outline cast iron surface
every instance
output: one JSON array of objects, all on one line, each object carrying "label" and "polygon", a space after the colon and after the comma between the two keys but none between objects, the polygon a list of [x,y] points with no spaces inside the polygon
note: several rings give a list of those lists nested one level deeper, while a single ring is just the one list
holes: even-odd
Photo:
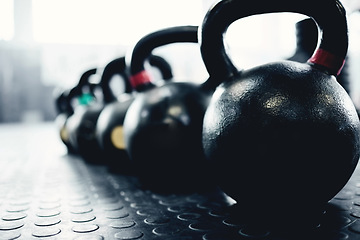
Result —
[{"label": "cast iron surface", "polygon": [[69,152],[73,153],[77,152],[76,146],[70,139],[70,134],[71,136],[74,129],[69,129],[69,125],[68,120],[74,114],[74,110],[72,105],[72,101],[81,96],[84,87],[88,85],[88,78],[92,75],[96,73],[96,69],[94,68],[86,71],[82,74],[77,85],[72,88],[67,90],[59,97],[55,101],[56,107],[58,111],[58,115],[56,121],[58,125],[60,137],[65,145],[67,146]]},{"label": "cast iron surface", "polygon": [[[162,29],[150,33],[141,38],[136,44],[132,51],[129,66],[132,77],[134,89],[139,93],[127,111],[124,121],[124,142],[132,164],[139,167],[141,178],[146,184],[155,186],[164,185],[177,185],[180,189],[186,179],[189,183],[199,182],[204,179],[197,176],[206,166],[202,146],[202,131],[203,117],[214,89],[209,89],[206,83],[196,84],[191,81],[173,81],[158,87],[153,86],[150,90],[150,77],[147,73],[145,67],[146,60],[153,50],[164,45],[187,43],[198,43],[198,26],[176,26]],[[148,87],[146,91],[142,89],[144,85]],[[185,180],[180,178],[186,176]]]},{"label": "cast iron surface", "polygon": [[[250,218],[256,212],[263,215],[261,220],[266,224],[271,221],[274,225],[283,226],[282,222],[293,205],[297,205],[298,215],[307,216],[309,207],[318,209],[338,193],[346,183],[355,169],[360,155],[360,123],[354,106],[349,96],[334,77],[339,73],[346,55],[348,43],[345,11],[339,1],[319,0],[319,5],[313,6],[312,1],[306,0],[290,2],[285,0],[277,0],[254,2],[245,5],[242,1],[224,0],[219,2],[210,9],[205,18],[201,30],[201,53],[211,80],[223,82],[216,90],[204,116],[203,133],[203,144],[206,157],[214,165],[216,179],[223,191],[240,203],[244,211],[248,209]],[[272,13],[291,12],[304,14],[313,18],[318,24],[322,37],[312,58],[306,63],[287,61],[274,62],[241,71],[237,70],[225,50],[224,38],[227,28],[236,20],[258,14]],[[330,61],[331,56],[335,56],[339,61]],[[332,28],[337,23],[340,28]],[[288,188],[289,183],[294,187]],[[275,220],[273,215],[278,216]]]},{"label": "cast iron surface", "polygon": [[[110,173],[105,165],[90,165],[80,158],[67,155],[64,147],[57,136],[57,128],[52,124],[40,125],[0,125],[1,162],[0,187],[0,239],[71,239],[173,239],[200,239],[204,240],[253,239],[281,240],[302,239],[320,239],[335,240],[360,238],[360,173],[358,169],[343,190],[330,201],[320,219],[317,223],[307,228],[303,226],[312,221],[310,217],[302,222],[297,222],[297,206],[293,206],[288,215],[283,221],[288,227],[271,231],[254,223],[250,224],[239,213],[235,202],[216,189],[206,191],[183,194],[174,192],[162,193],[140,188],[136,177]],[[262,219],[260,214],[257,218]]]},{"label": "cast iron surface", "polygon": [[[125,150],[125,146],[123,143],[123,135],[122,130],[125,116],[129,107],[136,97],[132,92],[133,90],[126,73],[125,57],[122,57],[111,62],[106,66],[111,69],[114,69],[123,73],[123,79],[126,86],[125,92],[119,96],[116,97],[112,94],[108,94],[112,91],[109,83],[113,74],[106,73],[105,70],[101,82],[104,83],[103,89],[104,91],[104,96],[110,96],[104,107],[98,117],[95,128],[95,135],[97,140],[97,144],[100,146],[102,155],[106,155],[106,164],[111,165],[114,170],[123,172],[123,166],[129,163],[128,155]],[[151,66],[158,69],[160,72],[163,80],[168,81],[172,79],[172,70],[170,64],[162,57],[154,55],[150,55],[148,59]],[[116,140],[114,140],[116,135]]]}]

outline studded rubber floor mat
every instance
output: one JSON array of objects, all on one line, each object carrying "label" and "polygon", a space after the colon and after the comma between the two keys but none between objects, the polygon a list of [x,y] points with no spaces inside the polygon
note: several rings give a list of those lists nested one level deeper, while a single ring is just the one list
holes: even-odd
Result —
[{"label": "studded rubber floor mat", "polygon": [[[347,185],[328,205],[319,222],[311,227],[295,226],[289,231],[288,227],[274,231],[248,223],[236,213],[236,203],[216,188],[205,192],[184,194],[174,193],[160,193],[140,188],[136,177],[110,173],[105,166],[88,164],[78,157],[68,156],[57,136],[55,128],[51,123],[41,125],[0,125],[0,239],[50,239],[73,240],[130,239],[160,239],[183,240],[192,239],[209,240],[252,239],[282,240],[301,239],[319,239],[323,240],[360,239],[360,173],[358,169]],[[296,222],[297,213],[295,205],[289,212],[288,218],[284,219],[284,223]]]}]

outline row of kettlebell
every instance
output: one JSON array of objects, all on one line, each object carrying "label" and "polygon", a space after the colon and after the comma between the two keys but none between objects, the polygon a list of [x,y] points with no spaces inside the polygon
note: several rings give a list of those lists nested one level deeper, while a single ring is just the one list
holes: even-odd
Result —
[{"label": "row of kettlebell", "polygon": [[[276,0],[249,1],[245,4],[240,0],[222,0],[215,5],[207,12],[200,29],[194,26],[176,27],[158,31],[143,37],[133,48],[128,64],[131,84],[138,94],[132,94],[131,103],[123,104],[122,109],[126,111],[123,128],[120,124],[109,133],[117,139],[118,146],[125,147],[133,168],[143,182],[156,186],[184,187],[198,186],[214,181],[226,193],[235,199],[245,212],[250,208],[253,215],[269,216],[287,214],[289,207],[297,206],[299,214],[308,213],[310,209],[318,209],[334,196],[346,183],[356,167],[360,152],[360,122],[352,100],[336,78],[340,73],[347,55],[348,41],[346,15],[341,2],[337,0],[319,0],[315,6],[311,0],[294,1]],[[238,71],[225,50],[224,36],[229,25],[239,19],[255,15],[275,12],[292,12],[307,15],[317,24],[321,37],[312,54],[306,62],[283,61],[266,64],[251,69]],[[176,42],[198,42],[209,78],[201,84],[186,82],[169,82],[156,87],[144,65],[154,48]],[[94,156],[90,146],[85,150],[88,157]],[[122,159],[118,159],[118,169],[125,165]],[[97,121],[104,128],[102,116]]]},{"label": "row of kettlebell", "polygon": [[[132,87],[128,79],[128,75],[126,71],[125,57],[120,57],[112,61],[106,65],[102,72],[100,81],[97,83],[90,82],[90,77],[98,73],[98,69],[94,68],[83,73],[78,83],[73,89],[62,92],[56,99],[56,106],[59,113],[57,120],[60,131],[60,138],[67,147],[69,153],[78,154],[91,163],[109,163],[109,158],[115,159],[124,152],[122,137],[119,141],[116,136],[119,134],[116,122],[122,124],[125,113],[116,107],[120,105],[130,104],[132,100]],[[159,68],[164,78],[168,80],[172,78],[171,66],[161,57],[150,55],[150,64]],[[124,93],[119,96],[115,96],[110,86],[111,79],[118,74],[124,82]],[[101,100],[94,92],[96,88],[100,88],[101,92]],[[97,128],[98,118],[103,115],[101,122]],[[112,127],[117,128],[111,132]],[[113,121],[114,126],[110,126]],[[106,109],[105,113],[101,112]]]},{"label": "row of kettlebell", "polygon": [[[168,82],[172,77],[171,68],[164,59],[150,54],[154,49],[168,44],[186,42],[198,43],[197,33],[199,28],[195,26],[180,26],[161,30],[148,34],[139,41],[132,50],[131,60],[127,68],[124,57],[111,62],[105,67],[100,81],[105,103],[90,102],[84,106],[77,107],[74,112],[62,114],[67,116],[66,123],[62,120],[61,138],[68,147],[70,152],[76,152],[89,162],[107,164],[113,170],[123,173],[133,169],[140,177],[151,180],[144,181],[154,186],[163,184],[165,179],[179,186],[184,185],[183,174],[192,180],[205,164],[202,152],[201,141],[201,130],[203,115],[215,86],[210,87],[205,84],[199,86],[191,81],[187,82]],[[114,74],[121,74],[128,86],[129,91],[123,94],[117,99],[112,96],[109,81]],[[84,73],[76,87],[70,93],[65,105],[69,106],[69,102],[75,95],[80,96],[91,74],[95,74],[97,70],[93,69]],[[145,68],[148,60],[153,65],[159,68],[166,83],[160,86],[156,82]],[[124,129],[127,129],[127,136],[124,135]]]}]

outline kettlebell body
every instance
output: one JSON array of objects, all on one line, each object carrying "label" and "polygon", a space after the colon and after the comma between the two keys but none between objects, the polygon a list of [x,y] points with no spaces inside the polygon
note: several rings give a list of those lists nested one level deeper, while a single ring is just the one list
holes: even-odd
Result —
[{"label": "kettlebell body", "polygon": [[198,177],[201,178],[202,167],[204,167],[204,160],[201,139],[201,132],[204,114],[210,98],[198,85],[186,82],[172,82],[164,85],[147,91],[143,94],[139,94],[127,112],[124,124],[125,130],[125,140],[130,156],[136,167],[138,173],[141,178],[147,181],[148,184],[160,188],[166,183],[168,187],[180,188],[185,183]]},{"label": "kettlebell body", "polygon": [[90,163],[102,163],[103,161],[100,148],[96,140],[95,131],[94,131],[99,114],[104,107],[100,104],[94,104],[89,106],[80,106],[75,109],[75,113],[69,120],[69,127],[74,130],[71,131],[70,140],[73,144],[77,150],[77,153],[85,160]]},{"label": "kettlebell body", "polygon": [[70,153],[74,152],[74,151],[69,143],[69,138],[65,129],[65,125],[67,120],[70,115],[65,113],[61,113],[57,115],[55,119],[55,126],[56,124],[58,131],[59,129],[59,135],[60,139],[65,146],[66,146],[68,153]]},{"label": "kettlebell body", "polygon": [[[127,71],[127,67],[125,62],[125,58],[121,58],[121,64],[117,64],[117,71],[121,71],[125,74],[123,76],[126,86],[127,84],[129,90],[119,96],[114,100],[108,103],[100,113],[96,126],[96,138],[102,150],[105,159],[110,171],[124,173],[131,173],[132,169],[126,149],[123,130],[123,126],[125,115],[130,105],[136,96],[132,92],[132,87],[126,73]],[[172,79],[172,70],[170,64],[163,58],[152,54],[149,58],[149,64],[159,70],[162,75],[163,79],[167,81]]]},{"label": "kettlebell body", "polygon": [[73,113],[73,109],[70,103],[69,98],[69,94],[72,90],[64,90],[60,92],[56,92],[55,103],[56,110],[58,114],[57,115],[55,119],[55,123],[59,131],[59,135],[60,139],[66,147],[68,153],[71,154],[75,153],[74,149],[71,145],[69,141],[69,135],[66,128],[66,124],[67,120]]},{"label": "kettlebell body", "polygon": [[[291,208],[296,205],[298,219],[308,216],[309,212],[321,211],[324,204],[337,194],[350,178],[357,164],[360,151],[360,123],[354,105],[343,87],[337,82],[336,77],[340,72],[347,52],[347,28],[344,10],[339,1],[320,1],[317,6],[307,0],[290,2],[283,0],[262,1],[261,4],[250,2],[245,6],[241,1],[223,0],[210,9],[203,22],[201,49],[204,62],[213,81],[223,82],[217,89],[205,114],[203,128],[203,146],[206,157],[213,165],[213,173],[223,191],[236,200],[243,215],[250,217],[260,215],[266,224],[281,224]],[[318,23],[322,34],[321,42],[312,57],[305,63],[283,61],[266,64],[248,70],[238,71],[225,52],[223,37],[228,26],[235,20],[256,14],[283,11],[309,15]]]},{"label": "kettlebell body", "polygon": [[145,91],[135,85],[140,82],[142,86],[148,86],[151,81],[151,77],[144,68],[144,62],[155,48],[169,44],[189,42],[198,43],[197,33],[198,27],[194,26],[178,26],[155,31],[145,36],[137,42],[131,54],[130,65],[131,79],[135,86],[134,88],[138,93],[136,98],[129,108],[124,121],[125,142],[129,156],[140,179],[144,185],[153,189],[164,191],[186,191],[201,186],[205,181],[206,168],[201,139],[203,117],[213,90],[202,85],[186,82],[175,82],[167,83],[159,87],[153,87]]},{"label": "kettlebell body", "polygon": [[[103,150],[105,156],[111,166],[108,167],[114,171],[118,171],[123,172],[129,170],[128,157],[126,151],[123,134],[123,122],[127,111],[129,107],[133,100],[133,96],[128,95],[125,100],[124,98],[118,102],[109,103],[102,111],[100,115],[97,123],[96,130],[98,142]],[[113,163],[111,165],[110,161]]]},{"label": "kettlebell body", "polygon": [[[359,122],[351,100],[345,91],[335,79],[307,65],[291,62],[282,62],[262,66],[242,72],[237,76],[220,86],[216,91],[204,119],[203,142],[206,155],[209,160],[215,164],[219,183],[224,191],[245,206],[253,206],[276,209],[290,208],[296,203],[314,207],[331,199],[346,183],[355,169],[358,160],[359,144]],[[264,196],[266,200],[264,205]]]},{"label": "kettlebell body", "polygon": [[[83,84],[79,84],[76,91],[72,94],[78,99],[78,106],[74,107],[74,112],[69,118],[67,122],[67,127],[69,134],[69,140],[72,146],[76,149],[76,153],[89,163],[101,163],[101,158],[100,149],[96,142],[94,131],[96,121],[101,110],[103,106],[95,97],[94,93],[94,89],[98,85],[89,82],[90,76],[95,75],[98,69],[94,68],[86,72],[82,77],[80,81]],[[86,93],[85,88],[88,88]]]},{"label": "kettlebell body", "polygon": [[86,94],[86,101],[81,101],[79,100],[83,94],[84,89],[88,86],[89,82],[88,81],[89,77],[96,73],[96,69],[94,68],[86,71],[82,74],[79,81],[76,86],[73,87],[66,95],[64,99],[64,104],[68,110],[68,116],[62,119],[65,121],[60,129],[60,136],[63,141],[68,145],[68,149],[70,149],[69,153],[74,154],[78,154],[77,143],[74,141],[72,136],[76,130],[74,124],[72,124],[74,117],[76,120],[75,110],[79,108],[80,109],[84,107],[83,105],[87,105],[92,99],[91,95]]}]

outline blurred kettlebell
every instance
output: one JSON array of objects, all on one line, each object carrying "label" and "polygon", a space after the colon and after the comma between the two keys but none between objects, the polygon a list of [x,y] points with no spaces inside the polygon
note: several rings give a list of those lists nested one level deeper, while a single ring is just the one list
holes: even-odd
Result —
[{"label": "blurred kettlebell", "polygon": [[69,100],[68,101],[69,95],[70,90],[63,90],[63,91],[55,93],[57,95],[55,98],[55,105],[57,113],[57,115],[55,119],[55,123],[56,125],[59,130],[59,135],[61,140],[66,147],[69,154],[71,154],[75,153],[75,151],[71,145],[69,141],[69,138],[66,127],[65,127],[67,119],[71,116],[74,112]]},{"label": "blurred kettlebell", "polygon": [[97,69],[95,68],[88,71],[85,79],[84,80],[85,83],[80,86],[74,94],[77,96],[77,100],[79,101],[79,105],[74,108],[74,113],[69,117],[67,126],[69,130],[69,136],[70,142],[75,148],[77,153],[85,160],[92,163],[100,163],[101,161],[99,148],[94,140],[94,134],[93,130],[94,122],[96,122],[98,116],[98,112],[103,108],[103,103],[97,99],[95,97],[94,89],[96,84],[89,82],[90,76],[97,74]]},{"label": "blurred kettlebell", "polygon": [[[107,68],[115,68],[119,71],[124,73],[124,80],[126,88],[125,92],[116,98],[116,97],[109,93],[104,93],[105,96],[112,96],[112,98],[107,100],[109,102],[100,113],[96,126],[96,135],[98,143],[102,150],[105,159],[110,170],[114,172],[128,173],[131,169],[127,153],[125,147],[123,133],[123,124],[125,116],[129,106],[134,101],[135,96],[132,92],[132,87],[126,73],[127,71],[126,66],[125,57],[121,57],[108,64]],[[161,57],[152,54],[149,59],[150,65],[157,68],[162,75],[163,79],[167,81],[172,79],[172,72],[171,67],[167,61]],[[111,92],[110,86],[107,82],[111,79],[112,75],[108,74],[103,76],[103,81],[100,81],[105,85],[101,88]]]},{"label": "blurred kettlebell", "polygon": [[[310,18],[306,18],[296,23],[295,27],[296,29],[296,49],[294,55],[287,59],[288,60],[304,63],[311,57],[317,46],[318,40],[318,28],[315,22]],[[336,76],[337,80],[344,89],[350,94],[350,86],[348,70],[348,57],[346,57],[346,61],[342,69],[340,75]]]},{"label": "blurred kettlebell", "polygon": [[150,188],[163,191],[172,190],[188,190],[206,182],[205,178],[206,170],[201,140],[203,116],[215,87],[211,87],[206,81],[202,84],[172,81],[159,87],[154,87],[150,75],[144,68],[145,61],[155,48],[174,43],[198,43],[197,32],[198,26],[178,26],[159,30],[151,33],[140,39],[133,49],[129,62],[132,86],[139,93],[130,106],[124,120],[124,129],[125,143],[130,159],[134,165],[135,170],[143,184]]},{"label": "blurred kettlebell", "polygon": [[74,108],[85,107],[80,105],[86,105],[90,102],[92,98],[91,94],[83,92],[88,84],[88,80],[90,76],[96,73],[96,69],[89,69],[82,74],[79,81],[76,86],[75,86],[67,92],[64,93],[60,100],[63,106],[60,108],[66,108],[68,112],[57,119],[60,129],[60,137],[68,149],[68,153],[73,154],[78,154],[77,148],[71,140],[71,135],[74,130],[70,123],[71,123],[71,119],[74,113]]},{"label": "blurred kettlebell", "polygon": [[[309,0],[296,1],[278,0],[249,1],[245,3],[239,0],[223,0],[210,9],[204,19],[201,31],[201,51],[204,62],[210,76],[215,82],[223,82],[216,90],[204,117],[203,134],[203,146],[207,159],[213,164],[214,172],[219,185],[224,192],[237,201],[237,204],[248,217],[261,215],[261,221],[277,224],[287,216],[289,210],[296,206],[297,217],[318,210],[340,191],[350,178],[357,164],[360,150],[359,146],[360,123],[354,106],[349,96],[336,80],[335,76],[339,74],[343,65],[348,46],[347,23],[344,9],[339,1],[320,0],[315,4]],[[248,70],[238,71],[225,51],[224,34],[231,23],[239,19],[253,15],[278,12],[293,12],[303,14],[313,18],[320,28],[322,35],[321,41],[311,58],[305,63],[282,61],[262,65]]]}]

